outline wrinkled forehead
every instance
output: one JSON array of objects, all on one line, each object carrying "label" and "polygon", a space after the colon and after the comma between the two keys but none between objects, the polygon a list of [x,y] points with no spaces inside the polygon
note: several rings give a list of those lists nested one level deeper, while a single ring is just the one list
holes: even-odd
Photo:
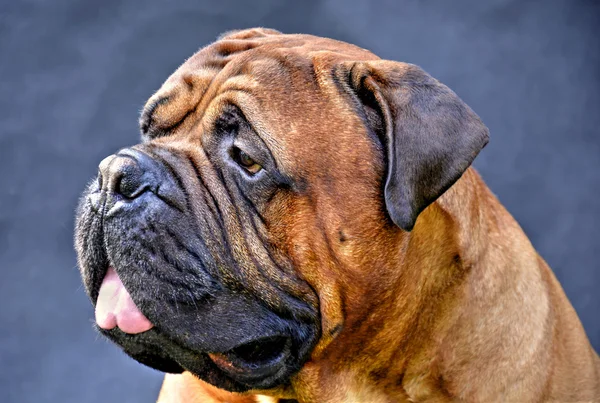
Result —
[{"label": "wrinkled forehead", "polygon": [[163,85],[147,102],[140,120],[142,133],[151,138],[168,135],[176,131],[184,132],[200,121],[209,124],[219,115],[225,104],[234,104],[242,110],[249,121],[257,128],[269,126],[271,130],[292,131],[305,120],[310,116],[312,121],[332,106],[333,77],[331,71],[334,65],[343,61],[378,59],[375,55],[359,47],[338,41],[306,35],[286,35],[267,29],[253,29],[227,34],[216,42],[202,49],[191,57],[172,74]]}]

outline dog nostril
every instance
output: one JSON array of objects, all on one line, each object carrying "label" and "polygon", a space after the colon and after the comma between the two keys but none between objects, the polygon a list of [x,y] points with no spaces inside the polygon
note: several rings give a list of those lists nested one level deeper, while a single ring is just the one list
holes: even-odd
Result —
[{"label": "dog nostril", "polygon": [[144,183],[144,172],[135,159],[129,156],[114,155],[103,160],[99,166],[98,183],[101,190],[106,192],[123,196],[127,198],[134,198],[140,195],[145,191],[146,187]]},{"label": "dog nostril", "polygon": [[123,172],[117,179],[115,184],[115,188],[116,192],[122,195],[127,198],[133,198],[137,197],[141,193],[143,186],[141,180],[141,174],[138,172],[129,173]]}]

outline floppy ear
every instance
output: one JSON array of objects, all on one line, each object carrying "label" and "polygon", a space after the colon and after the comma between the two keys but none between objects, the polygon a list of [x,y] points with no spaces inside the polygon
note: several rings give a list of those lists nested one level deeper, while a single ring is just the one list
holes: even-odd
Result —
[{"label": "floppy ear", "polygon": [[387,170],[384,193],[387,211],[395,224],[408,232],[412,229],[419,214],[457,181],[488,141],[489,137],[488,130],[477,115],[450,89],[433,78],[417,66],[409,64],[382,60],[363,62],[345,63],[346,82],[350,85],[351,91],[359,100],[370,128],[378,134],[384,145],[387,157]]}]

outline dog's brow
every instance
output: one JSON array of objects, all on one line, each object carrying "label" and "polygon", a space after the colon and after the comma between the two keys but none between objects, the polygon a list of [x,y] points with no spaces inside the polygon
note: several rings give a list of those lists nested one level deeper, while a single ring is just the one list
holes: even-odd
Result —
[{"label": "dog's brow", "polygon": [[153,115],[156,110],[160,105],[163,105],[170,101],[170,96],[164,96],[157,99],[153,102],[149,106],[145,108],[140,119],[140,127],[143,136],[152,137],[152,135],[148,132],[153,123]]},{"label": "dog's brow", "polygon": [[[235,126],[239,126],[240,122],[248,128],[248,129],[258,140],[267,151],[271,160],[273,161],[275,169],[280,173],[280,168],[277,160],[271,148],[268,143],[247,117],[243,110],[243,108],[233,102],[229,102],[223,109],[223,110],[215,122],[215,126],[220,126],[220,132],[222,133]],[[219,128],[215,131],[218,132]]]}]

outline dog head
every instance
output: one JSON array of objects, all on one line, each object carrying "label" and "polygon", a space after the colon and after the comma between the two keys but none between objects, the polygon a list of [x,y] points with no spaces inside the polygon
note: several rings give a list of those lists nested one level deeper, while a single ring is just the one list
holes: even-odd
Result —
[{"label": "dog head", "polygon": [[[394,244],[411,231],[420,213],[460,177],[487,142],[487,131],[477,116],[450,90],[414,65],[381,60],[366,50],[342,42],[305,35],[285,35],[264,28],[228,33],[187,60],[148,101],[140,119],[142,142],[106,158],[100,165],[98,177],[84,193],[77,213],[76,248],[85,288],[94,304],[121,286],[121,311],[132,315],[100,325],[100,331],[140,362],[165,372],[189,371],[216,386],[233,391],[272,388],[287,384],[306,361],[320,353],[342,332],[349,313],[374,305],[386,279],[368,278],[372,268],[389,265]],[[370,304],[360,304],[350,296],[349,289],[358,290],[370,298]]]}]

